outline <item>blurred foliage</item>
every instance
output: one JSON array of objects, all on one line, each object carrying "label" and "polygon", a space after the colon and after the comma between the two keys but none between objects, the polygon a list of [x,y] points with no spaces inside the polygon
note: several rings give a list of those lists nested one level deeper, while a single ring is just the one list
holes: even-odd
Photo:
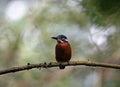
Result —
[{"label": "blurred foliage", "polygon": [[111,0],[107,1],[103,0],[83,0],[82,3],[83,8],[87,15],[88,14],[89,16],[91,21],[96,24],[99,25],[105,25],[103,26],[108,25],[120,25],[120,19],[119,21],[120,17],[120,1],[118,0]]},{"label": "blurred foliage", "polygon": [[[56,42],[50,38],[59,34],[64,34],[67,36],[72,47],[72,60],[87,60],[112,63],[120,64],[119,59],[120,61],[120,39],[119,41],[120,33],[119,29],[120,21],[120,1],[116,0],[111,0],[107,1],[103,0],[29,0],[25,0],[28,6],[28,10],[26,14],[22,19],[15,21],[10,20],[6,18],[5,9],[8,4],[15,0],[4,0],[0,2],[0,7],[4,9],[0,9],[0,55],[0,69],[4,69],[9,67],[26,65],[28,63],[35,63],[55,61],[54,55],[54,51]],[[44,69],[39,70],[35,69],[28,71],[21,72],[0,76],[0,87],[41,87],[74,87],[72,86],[79,87],[119,87],[120,83],[118,82],[120,81],[119,74],[119,70],[115,70],[98,68],[92,68],[83,66],[79,67],[67,67],[63,70],[59,70],[58,68]]]}]

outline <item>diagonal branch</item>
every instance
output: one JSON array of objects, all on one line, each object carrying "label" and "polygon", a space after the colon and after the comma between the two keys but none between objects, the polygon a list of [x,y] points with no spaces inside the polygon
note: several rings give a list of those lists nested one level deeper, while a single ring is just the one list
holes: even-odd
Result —
[{"label": "diagonal branch", "polygon": [[[47,68],[58,67],[61,65],[59,63],[53,62],[48,63],[44,62],[46,63],[34,64],[32,64],[28,63],[28,64],[24,66],[14,67],[8,69],[2,70],[0,70],[0,75],[10,73],[18,72],[19,71],[28,70],[34,68],[40,68],[38,69],[43,68]],[[107,68],[120,69],[120,65],[114,64],[102,63],[90,61],[70,61],[69,63],[65,62],[66,63],[62,63],[62,65],[69,66],[75,66],[82,65],[94,67],[102,67]]]}]

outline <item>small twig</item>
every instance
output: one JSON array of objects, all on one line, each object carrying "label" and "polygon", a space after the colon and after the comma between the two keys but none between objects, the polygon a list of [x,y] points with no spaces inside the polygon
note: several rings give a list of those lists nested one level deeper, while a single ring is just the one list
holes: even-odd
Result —
[{"label": "small twig", "polygon": [[[27,65],[18,67],[13,67],[8,69],[2,70],[0,70],[0,75],[10,73],[12,73],[25,70],[29,70],[33,68],[40,68],[38,69],[43,68],[48,68],[55,67],[59,67],[60,64],[55,62],[46,63],[45,61],[45,63],[35,64],[33,64],[27,63]],[[120,69],[120,65],[114,64],[102,63],[90,61],[70,61],[68,65],[68,62],[62,63],[62,65],[67,66],[75,66],[82,65],[96,67],[112,68],[115,69]]]}]

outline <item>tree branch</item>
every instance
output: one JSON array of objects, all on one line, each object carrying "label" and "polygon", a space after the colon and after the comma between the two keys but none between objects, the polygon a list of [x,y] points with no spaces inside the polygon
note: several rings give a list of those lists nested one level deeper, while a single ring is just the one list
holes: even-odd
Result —
[{"label": "tree branch", "polygon": [[[37,68],[41,69],[42,68],[46,68],[59,67],[60,65],[60,64],[56,62],[52,62],[48,63],[44,62],[46,63],[34,64],[32,64],[28,63],[27,65],[18,67],[13,67],[8,69],[2,70],[0,70],[0,75],[10,73],[18,72],[19,71],[28,70],[33,68]],[[62,65],[69,66],[73,66],[82,65],[96,67],[112,68],[115,69],[120,69],[120,65],[114,64],[102,63],[90,61],[70,61],[69,63],[65,62],[66,63],[62,63]]]}]

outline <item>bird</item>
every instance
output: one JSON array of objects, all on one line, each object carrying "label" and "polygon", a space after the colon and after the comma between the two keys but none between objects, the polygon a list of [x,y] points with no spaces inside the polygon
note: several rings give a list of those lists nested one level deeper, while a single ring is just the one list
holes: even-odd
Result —
[{"label": "bird", "polygon": [[51,37],[51,38],[56,40],[57,42],[57,44],[55,48],[55,57],[57,62],[61,64],[60,65],[59,68],[62,69],[64,69],[66,67],[60,63],[66,62],[70,63],[69,62],[71,58],[72,52],[71,51],[71,47],[66,36],[64,35],[59,35],[55,37]]}]

